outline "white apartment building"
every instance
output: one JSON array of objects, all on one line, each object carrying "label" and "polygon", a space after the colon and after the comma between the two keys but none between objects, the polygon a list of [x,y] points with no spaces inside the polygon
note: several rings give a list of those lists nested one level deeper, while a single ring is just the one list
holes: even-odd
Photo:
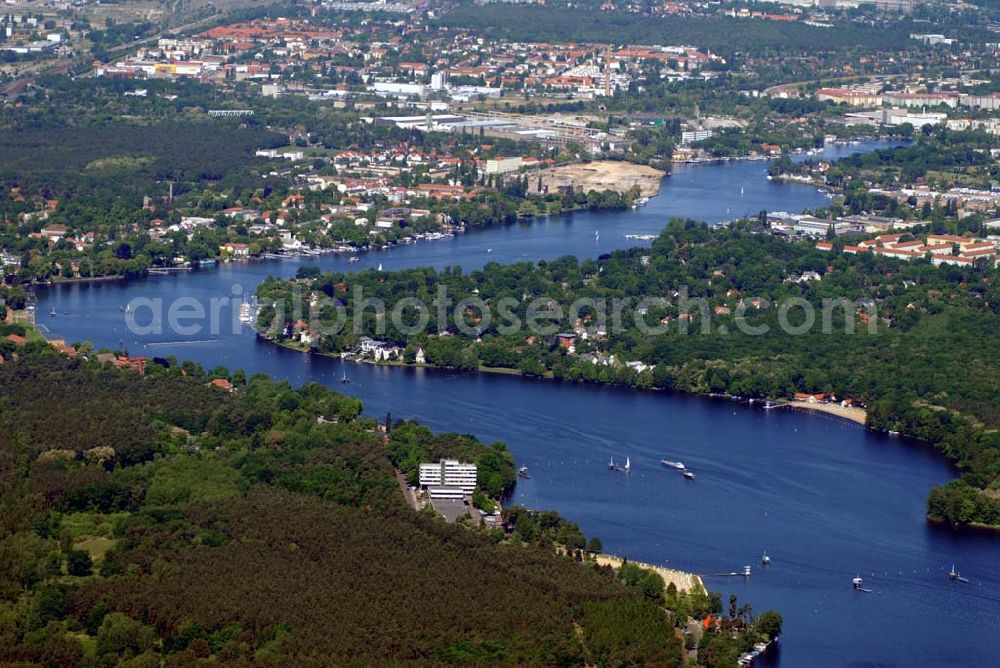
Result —
[{"label": "white apartment building", "polygon": [[471,495],[476,486],[477,478],[477,465],[472,463],[463,463],[456,460],[441,459],[439,463],[421,463],[419,471],[419,483],[422,488],[426,488],[430,491],[432,498],[444,498],[455,495],[460,491],[462,495]]}]

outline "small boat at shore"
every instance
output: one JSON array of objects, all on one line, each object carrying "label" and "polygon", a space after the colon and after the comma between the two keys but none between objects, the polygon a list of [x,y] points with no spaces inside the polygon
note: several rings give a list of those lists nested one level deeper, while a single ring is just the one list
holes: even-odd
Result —
[{"label": "small boat at shore", "polygon": [[663,459],[660,462],[663,466],[680,470],[684,470],[685,466],[682,462],[678,461],[674,461]]},{"label": "small boat at shore", "polygon": [[527,466],[523,466],[518,469],[518,477],[524,479],[530,479],[529,471]]}]

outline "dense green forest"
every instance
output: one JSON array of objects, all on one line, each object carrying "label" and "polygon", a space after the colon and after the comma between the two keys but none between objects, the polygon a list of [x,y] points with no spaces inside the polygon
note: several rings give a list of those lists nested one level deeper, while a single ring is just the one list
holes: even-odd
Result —
[{"label": "dense green forest", "polygon": [[[104,198],[132,197],[138,210],[142,197],[158,182],[175,181],[175,197],[199,182],[222,182],[237,188],[247,177],[255,149],[284,145],[288,140],[281,135],[260,130],[240,128],[227,121],[200,122],[131,124],[125,123],[88,124],[76,127],[48,127],[16,130],[0,134],[0,184],[19,187],[26,192],[41,192],[52,198],[81,198],[80,205],[90,198],[95,209]],[[259,175],[253,174],[251,189],[258,186]]]},{"label": "dense green forest", "polygon": [[[360,403],[313,383],[294,389],[286,383],[163,359],[151,360],[144,375],[62,356],[40,342],[19,347],[0,368],[0,662],[12,665],[81,666],[144,665],[368,665],[405,664],[686,665],[675,624],[689,616],[719,615],[723,623],[705,636],[706,666],[730,666],[749,643],[780,633],[780,617],[770,612],[754,619],[745,605],[726,616],[718,596],[679,592],[641,570],[598,568],[582,556],[583,534],[557,515],[509,507],[504,518],[512,533],[451,524],[405,506],[390,463],[410,443],[435,454],[507,458],[503,445],[484,446],[467,437],[435,436],[415,424],[396,423],[397,443],[360,414]],[[210,378],[231,378],[235,392],[208,386]]]},{"label": "dense green forest", "polygon": [[861,44],[877,45],[884,50],[903,49],[910,46],[908,26],[896,26],[881,30],[849,24],[827,29],[796,23],[742,20],[725,18],[703,18],[679,17],[659,18],[623,12],[606,12],[576,8],[502,5],[470,6],[455,7],[441,18],[440,25],[475,29],[485,34],[517,41],[535,41],[638,44],[694,44],[722,54],[734,51],[777,52],[806,52],[820,50],[849,49]]},{"label": "dense green forest", "polygon": [[[418,349],[425,351],[426,364],[461,369],[496,368],[562,380],[613,383],[636,387],[736,395],[744,398],[783,399],[797,392],[825,393],[867,404],[870,427],[907,433],[936,443],[963,471],[960,481],[931,495],[930,516],[955,522],[1000,524],[1000,452],[998,403],[1000,359],[999,295],[996,269],[935,267],[927,260],[904,262],[866,254],[855,256],[751,232],[749,223],[718,231],[697,223],[673,220],[650,248],[621,251],[595,261],[572,258],[504,266],[495,263],[465,274],[457,266],[438,271],[425,268],[388,273],[330,274],[289,282],[269,279],[257,289],[264,305],[260,325],[277,341],[291,336],[293,320],[310,315],[272,306],[305,301],[309,291],[342,302],[346,319],[339,330],[317,338],[312,345],[319,352],[354,351],[362,334],[403,347],[403,361],[412,362]],[[442,323],[434,316],[420,332],[411,332],[420,314],[400,299],[416,297],[433,309],[441,287],[453,304],[470,305]],[[524,326],[539,303],[552,307],[541,320],[546,330],[539,334]],[[385,316],[354,301],[357,292],[385,303]],[[782,329],[782,317],[793,330],[806,322],[804,303],[813,308],[814,326],[793,334]],[[333,324],[333,301],[314,314],[317,325]],[[613,299],[621,300],[619,326],[613,325]],[[572,336],[573,352],[569,349],[556,333]],[[753,335],[744,329],[766,327],[766,335]],[[783,310],[790,299],[799,300],[799,306]],[[640,298],[666,298],[644,304]]]}]

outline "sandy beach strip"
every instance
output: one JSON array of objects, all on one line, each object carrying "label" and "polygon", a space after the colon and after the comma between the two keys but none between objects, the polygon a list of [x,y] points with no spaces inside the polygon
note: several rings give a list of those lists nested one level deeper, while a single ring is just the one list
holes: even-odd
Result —
[{"label": "sandy beach strip", "polygon": [[800,401],[792,401],[785,404],[790,407],[796,409],[821,412],[854,422],[863,426],[866,424],[867,413],[864,409],[852,407],[845,407],[838,404],[811,403]]},{"label": "sandy beach strip", "polygon": [[[665,585],[674,584],[678,591],[691,591],[699,589],[706,592],[702,579],[698,575],[632,560],[628,561],[641,568],[655,571],[663,578]],[[604,554],[599,554],[594,556],[597,564],[602,566],[609,565],[616,569],[620,568],[624,560],[616,556]]]}]

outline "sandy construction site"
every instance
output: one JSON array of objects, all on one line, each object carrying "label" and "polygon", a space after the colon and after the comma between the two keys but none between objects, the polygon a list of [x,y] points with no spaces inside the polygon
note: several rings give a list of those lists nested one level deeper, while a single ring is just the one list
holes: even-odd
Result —
[{"label": "sandy construction site", "polygon": [[543,186],[547,187],[550,194],[572,186],[575,191],[598,191],[611,190],[623,193],[635,186],[639,187],[642,196],[651,197],[657,194],[665,172],[648,166],[619,161],[595,161],[584,163],[578,163],[553,167],[540,172]]}]

